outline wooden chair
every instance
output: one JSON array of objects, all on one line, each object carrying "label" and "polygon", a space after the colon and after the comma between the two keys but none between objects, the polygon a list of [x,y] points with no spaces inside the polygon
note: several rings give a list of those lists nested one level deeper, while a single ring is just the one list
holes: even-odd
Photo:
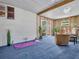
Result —
[{"label": "wooden chair", "polygon": [[77,35],[71,34],[70,37],[70,42],[74,42],[74,45],[77,44]]},{"label": "wooden chair", "polygon": [[76,34],[71,34],[70,37],[70,41],[73,42],[75,43],[73,44],[77,44],[77,40],[79,36],[79,28],[76,29]]}]

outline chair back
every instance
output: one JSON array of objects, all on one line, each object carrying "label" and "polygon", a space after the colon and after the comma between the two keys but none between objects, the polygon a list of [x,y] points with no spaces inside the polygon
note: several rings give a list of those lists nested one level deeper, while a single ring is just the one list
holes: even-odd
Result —
[{"label": "chair back", "polygon": [[79,37],[79,27],[77,27],[76,32],[77,37]]}]

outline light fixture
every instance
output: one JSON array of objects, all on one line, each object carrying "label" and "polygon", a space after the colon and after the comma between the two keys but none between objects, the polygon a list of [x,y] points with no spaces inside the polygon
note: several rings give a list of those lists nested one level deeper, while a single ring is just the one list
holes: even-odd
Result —
[{"label": "light fixture", "polygon": [[69,7],[68,7],[64,9],[64,13],[66,14],[70,12],[71,8]]}]

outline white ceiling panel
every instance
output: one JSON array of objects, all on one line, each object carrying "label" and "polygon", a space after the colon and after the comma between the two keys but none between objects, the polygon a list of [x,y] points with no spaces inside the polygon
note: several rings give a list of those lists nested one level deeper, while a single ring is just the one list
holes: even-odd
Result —
[{"label": "white ceiling panel", "polygon": [[0,0],[0,2],[2,2],[16,7],[22,8],[29,11],[37,13],[45,9],[58,3],[63,1],[65,0]]}]

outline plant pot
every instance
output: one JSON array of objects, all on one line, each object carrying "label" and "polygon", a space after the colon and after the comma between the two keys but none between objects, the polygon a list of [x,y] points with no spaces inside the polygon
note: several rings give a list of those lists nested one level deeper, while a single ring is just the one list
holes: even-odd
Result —
[{"label": "plant pot", "polygon": [[11,46],[11,44],[7,44],[7,46]]},{"label": "plant pot", "polygon": [[40,36],[39,39],[42,39],[42,36]]}]

